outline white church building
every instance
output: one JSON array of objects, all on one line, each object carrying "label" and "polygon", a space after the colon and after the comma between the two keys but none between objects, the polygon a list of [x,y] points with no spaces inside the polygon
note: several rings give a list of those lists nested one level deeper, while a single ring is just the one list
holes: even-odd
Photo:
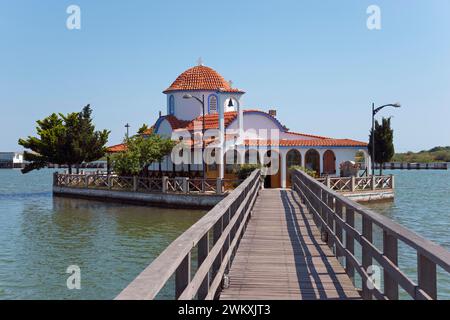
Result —
[{"label": "white church building", "polygon": [[[207,178],[234,178],[236,165],[258,161],[274,169],[269,180],[269,187],[289,187],[289,167],[298,165],[314,170],[319,175],[340,176],[340,164],[346,161],[354,161],[356,153],[360,151],[364,154],[366,168],[370,173],[370,159],[367,149],[367,143],[348,139],[338,139],[312,134],[300,133],[287,129],[276,116],[276,110],[259,110],[244,108],[243,99],[245,93],[242,89],[233,88],[231,82],[226,81],[219,73],[209,67],[200,64],[185,71],[163,92],[167,98],[166,114],[160,116],[149,131],[173,139],[183,141],[184,150],[178,156],[185,160],[181,163],[173,156],[167,156],[162,163],[154,163],[149,167],[150,171],[162,175],[172,175],[201,177],[204,169]],[[110,153],[124,150],[124,145],[117,145],[109,148]],[[195,152],[200,152],[200,162],[193,162]],[[217,159],[216,163],[207,160],[205,165],[201,163],[202,159],[212,159]],[[202,135],[206,143],[201,143]]]}]

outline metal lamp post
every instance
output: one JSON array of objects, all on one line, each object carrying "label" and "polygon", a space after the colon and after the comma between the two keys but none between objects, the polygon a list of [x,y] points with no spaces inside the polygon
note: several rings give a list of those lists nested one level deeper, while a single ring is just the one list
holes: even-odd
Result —
[{"label": "metal lamp post", "polygon": [[204,144],[205,124],[205,102],[204,95],[202,95],[202,99],[199,98],[190,94],[186,94],[182,97],[185,99],[191,99],[193,98],[197,100],[202,106],[202,116],[203,114],[202,121],[202,166],[203,178],[207,177],[206,176],[205,164],[204,155],[205,144]]},{"label": "metal lamp post", "polygon": [[383,105],[379,107],[375,108],[375,104],[373,102],[372,105],[372,155],[371,159],[372,167],[372,174],[374,177],[375,173],[375,131],[374,133],[375,127],[375,115],[384,108],[386,107],[390,107],[399,108],[401,107],[400,103],[396,103]]}]

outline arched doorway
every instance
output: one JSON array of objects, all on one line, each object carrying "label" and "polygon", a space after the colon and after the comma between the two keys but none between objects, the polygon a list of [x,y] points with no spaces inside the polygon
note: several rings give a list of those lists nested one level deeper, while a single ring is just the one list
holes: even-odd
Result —
[{"label": "arched doorway", "polygon": [[291,185],[291,179],[290,168],[294,166],[301,166],[301,154],[298,150],[294,149],[291,149],[286,155],[286,187],[290,187]]},{"label": "arched doorway", "polygon": [[320,155],[318,151],[314,149],[311,149],[307,151],[305,157],[305,167],[308,169],[315,171],[318,176],[320,176]]},{"label": "arched doorway", "polygon": [[324,153],[323,158],[323,173],[331,175],[332,174],[336,174],[336,158],[334,153],[332,150],[328,150]]},{"label": "arched doorway", "polygon": [[263,161],[263,165],[267,168],[267,174],[266,178],[263,185],[267,188],[281,188],[281,180],[280,155],[277,151],[273,150],[268,150],[264,155]]}]

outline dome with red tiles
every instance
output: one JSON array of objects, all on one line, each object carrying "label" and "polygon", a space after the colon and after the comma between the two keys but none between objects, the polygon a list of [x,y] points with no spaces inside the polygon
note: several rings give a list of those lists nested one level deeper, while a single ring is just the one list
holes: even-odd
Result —
[{"label": "dome with red tiles", "polygon": [[209,67],[201,65],[198,65],[187,70],[177,77],[177,79],[172,83],[170,87],[165,90],[164,93],[175,91],[205,90],[210,91],[210,90],[217,91],[229,92],[233,92],[244,93],[241,90],[231,87],[229,82],[228,82],[217,72],[213,69]]}]

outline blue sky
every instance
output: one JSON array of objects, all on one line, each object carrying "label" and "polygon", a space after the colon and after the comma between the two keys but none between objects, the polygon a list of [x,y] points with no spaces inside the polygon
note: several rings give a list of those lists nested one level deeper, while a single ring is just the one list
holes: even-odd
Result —
[{"label": "blue sky", "polygon": [[[98,0],[44,1],[0,0],[0,151],[20,150],[17,139],[35,133],[35,121],[51,113],[76,111],[88,103],[93,105],[96,127],[111,129],[110,144],[120,143],[125,131],[124,124],[129,121],[134,131],[144,122],[151,124],[156,120],[159,110],[165,110],[165,97],[161,92],[184,70],[196,64],[198,57],[248,93],[244,97],[245,107],[265,109],[276,107],[279,119],[291,130],[340,138],[349,138],[366,141],[370,125],[370,107],[373,100],[377,104],[400,101],[403,109],[384,110],[382,115],[392,115],[397,151],[418,150],[439,145],[450,145],[450,0],[410,1],[353,0],[341,1],[233,1],[102,1]],[[67,30],[66,25],[66,9],[71,3],[81,7],[81,30]],[[366,8],[374,3],[381,8],[382,30],[368,31]]]}]

